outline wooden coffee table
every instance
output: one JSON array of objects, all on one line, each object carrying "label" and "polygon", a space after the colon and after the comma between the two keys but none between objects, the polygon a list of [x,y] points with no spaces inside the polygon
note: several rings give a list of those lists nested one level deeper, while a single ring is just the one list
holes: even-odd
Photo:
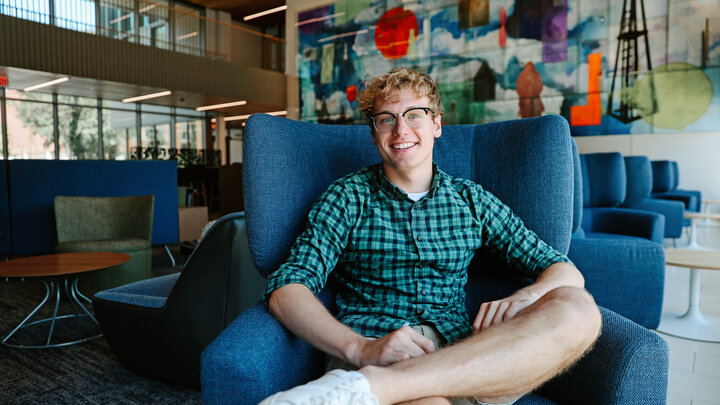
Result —
[{"label": "wooden coffee table", "polygon": [[683,314],[663,313],[658,331],[674,336],[706,342],[720,342],[720,317],[704,315],[700,312],[700,270],[720,270],[720,251],[680,249],[666,249],[666,264],[673,266],[691,268],[689,300],[688,310]]},{"label": "wooden coffee table", "polygon": [[[97,321],[81,300],[92,302],[78,290],[78,278],[81,273],[108,268],[130,261],[131,256],[125,253],[107,252],[79,252],[77,253],[64,253],[35,256],[0,262],[0,277],[29,278],[36,278],[45,285],[46,293],[44,298],[19,325],[3,337],[2,343],[8,346],[19,348],[44,348],[65,346],[82,342],[102,336],[101,333],[93,336],[80,338],[75,340],[53,343],[51,342],[55,325],[57,320],[87,316],[97,325]],[[9,339],[17,332],[23,328],[50,322],[50,326],[46,344],[42,345],[27,345],[11,343]],[[35,313],[50,300],[54,296],[54,309],[52,317],[35,321],[28,323]],[[63,288],[76,313],[58,316],[61,286]]]}]

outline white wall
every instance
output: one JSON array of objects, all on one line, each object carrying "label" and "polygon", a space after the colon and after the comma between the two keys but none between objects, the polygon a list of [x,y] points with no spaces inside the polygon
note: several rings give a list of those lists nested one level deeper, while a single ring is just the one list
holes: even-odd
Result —
[{"label": "white wall", "polygon": [[673,134],[645,134],[598,136],[585,136],[575,137],[580,153],[609,152],[619,152],[625,155],[646,155],[652,160],[674,160],[678,162],[679,172],[679,188],[698,190],[702,191],[704,199],[720,199],[720,132],[689,132]]}]

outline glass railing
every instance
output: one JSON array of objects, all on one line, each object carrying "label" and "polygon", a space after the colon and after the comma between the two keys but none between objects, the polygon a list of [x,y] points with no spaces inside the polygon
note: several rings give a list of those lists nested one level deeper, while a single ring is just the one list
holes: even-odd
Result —
[{"label": "glass railing", "polygon": [[230,41],[228,37],[251,36],[245,40],[276,44],[278,48],[284,43],[283,39],[262,33],[242,26],[205,17],[203,8],[168,0],[0,0],[0,14],[2,14],[72,30],[108,37],[139,44],[214,59],[229,60],[228,50],[222,49],[219,44]]}]

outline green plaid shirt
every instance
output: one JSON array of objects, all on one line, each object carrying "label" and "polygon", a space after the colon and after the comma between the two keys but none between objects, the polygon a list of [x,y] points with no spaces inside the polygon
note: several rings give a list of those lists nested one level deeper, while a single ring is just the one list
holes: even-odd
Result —
[{"label": "green plaid shirt", "polygon": [[425,197],[416,203],[385,177],[382,166],[378,164],[338,180],[320,197],[309,213],[307,227],[294,244],[287,262],[270,276],[264,299],[268,299],[271,292],[288,283],[302,283],[316,294],[322,289],[331,273],[338,280],[337,316],[340,321],[362,335],[372,337],[383,336],[407,324],[431,323],[451,343],[469,335],[473,330],[465,308],[464,286],[467,280],[467,268],[477,249],[485,245],[507,258],[507,263],[533,279],[554,262],[570,262],[567,258],[539,239],[535,233],[525,228],[521,220],[493,195],[474,182],[449,176],[435,167],[431,189]]}]

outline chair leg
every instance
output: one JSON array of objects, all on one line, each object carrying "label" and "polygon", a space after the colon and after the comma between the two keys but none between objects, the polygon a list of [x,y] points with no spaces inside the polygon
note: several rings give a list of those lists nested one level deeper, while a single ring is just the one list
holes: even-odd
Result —
[{"label": "chair leg", "polygon": [[172,267],[174,267],[176,266],[176,262],[167,244],[164,244],[163,246],[168,256],[171,261]]}]

